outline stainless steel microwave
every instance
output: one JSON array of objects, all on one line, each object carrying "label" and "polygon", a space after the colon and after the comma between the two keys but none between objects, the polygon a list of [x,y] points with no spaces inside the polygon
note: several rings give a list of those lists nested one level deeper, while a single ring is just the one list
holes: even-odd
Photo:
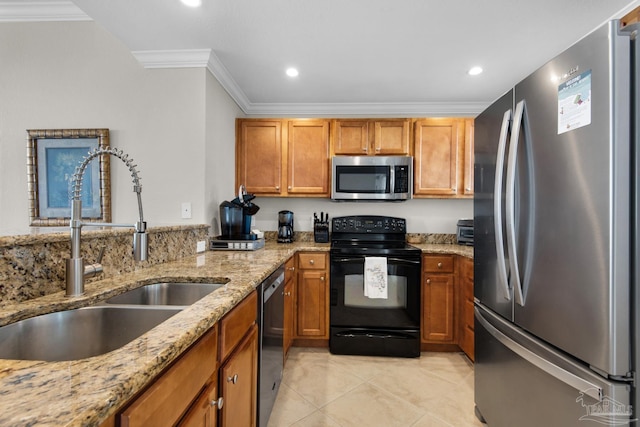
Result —
[{"label": "stainless steel microwave", "polygon": [[331,196],[333,200],[344,201],[399,201],[411,199],[413,184],[413,157],[407,156],[334,156],[332,160],[332,183]]}]

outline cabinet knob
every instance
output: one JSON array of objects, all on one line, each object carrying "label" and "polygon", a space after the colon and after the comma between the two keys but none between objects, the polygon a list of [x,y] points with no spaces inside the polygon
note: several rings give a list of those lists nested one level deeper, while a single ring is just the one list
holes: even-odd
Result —
[{"label": "cabinet knob", "polygon": [[442,264],[440,261],[437,265],[437,266],[440,270],[442,268]]},{"label": "cabinet knob", "polygon": [[325,279],[324,275],[323,277],[322,275],[320,278],[320,281],[324,281]]},{"label": "cabinet knob", "polygon": [[309,259],[309,264],[314,265],[315,263],[315,262],[312,258],[310,261]]},{"label": "cabinet knob", "polygon": [[287,269],[287,270],[292,271],[296,270],[295,269],[295,267],[290,267],[288,268]]},{"label": "cabinet knob", "polygon": [[227,377],[227,382],[232,382],[230,383],[236,384],[238,379],[238,375],[236,374],[232,376],[234,377]]},{"label": "cabinet knob", "polygon": [[222,409],[224,402],[224,401],[223,397],[221,397],[216,400],[212,400],[210,403],[210,404],[212,407],[216,407],[216,405],[218,409]]},{"label": "cabinet knob", "polygon": [[284,295],[287,296],[291,296],[291,292],[285,292]]},{"label": "cabinet knob", "polygon": [[431,284],[431,279],[427,279],[426,282],[427,284]]},{"label": "cabinet knob", "polygon": [[280,191],[280,187],[278,186],[277,186],[274,188],[278,191]]},{"label": "cabinet knob", "polygon": [[288,190],[291,191],[292,190],[292,186],[288,186]]}]

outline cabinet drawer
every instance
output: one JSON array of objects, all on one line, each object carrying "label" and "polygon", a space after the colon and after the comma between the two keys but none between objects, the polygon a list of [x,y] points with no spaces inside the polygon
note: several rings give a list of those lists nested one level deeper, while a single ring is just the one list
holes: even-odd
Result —
[{"label": "cabinet drawer", "polygon": [[301,253],[298,255],[299,269],[316,269],[321,270],[326,268],[326,255],[322,253]]},{"label": "cabinet drawer", "polygon": [[217,368],[216,355],[218,340],[218,330],[216,325],[195,344],[153,384],[120,415],[120,426],[125,427],[159,425],[172,425],[176,423],[198,394],[206,382],[214,373]]},{"label": "cabinet drawer", "polygon": [[230,312],[223,317],[220,322],[220,349],[219,360],[222,361],[227,357],[257,319],[257,293],[254,291],[240,303]]},{"label": "cabinet drawer", "polygon": [[454,269],[454,260],[453,256],[449,255],[441,256],[435,256],[429,255],[424,257],[424,261],[423,268],[425,272],[444,273],[453,273]]}]

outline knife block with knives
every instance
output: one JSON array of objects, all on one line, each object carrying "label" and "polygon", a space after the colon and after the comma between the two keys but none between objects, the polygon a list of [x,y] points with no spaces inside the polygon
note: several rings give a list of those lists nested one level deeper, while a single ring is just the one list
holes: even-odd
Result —
[{"label": "knife block with knives", "polygon": [[321,211],[319,219],[316,213],[314,213],[314,242],[319,243],[329,243],[329,215]]}]

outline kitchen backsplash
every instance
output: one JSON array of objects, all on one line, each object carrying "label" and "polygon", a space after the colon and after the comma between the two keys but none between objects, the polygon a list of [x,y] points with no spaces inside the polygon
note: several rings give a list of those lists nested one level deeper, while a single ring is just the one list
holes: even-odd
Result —
[{"label": "kitchen backsplash", "polygon": [[[0,305],[16,303],[65,290],[65,259],[69,258],[70,248],[69,232],[30,235],[8,236],[0,237]],[[193,226],[170,226],[149,228],[149,258],[146,262],[135,263],[131,255],[132,247],[132,230],[113,229],[96,231],[83,231],[82,238],[81,253],[89,263],[96,260],[100,251],[104,246],[105,250],[102,262],[104,269],[103,275],[88,281],[111,277],[119,274],[192,255],[196,253],[197,241],[208,240],[208,225],[195,225]],[[408,243],[456,244],[456,234],[435,234],[411,233],[406,235]],[[314,240],[313,232],[296,232],[295,241],[310,242]],[[265,231],[265,240],[277,240],[277,231]]]},{"label": "kitchen backsplash", "polygon": [[[69,232],[33,235],[9,236],[0,237],[0,305],[24,301],[60,291],[65,289],[65,260],[70,254],[70,241]],[[103,259],[104,273],[98,278],[107,278],[123,273],[177,259],[195,254],[197,242],[208,239],[208,225],[196,225],[194,226],[179,226],[153,227],[148,229],[149,257],[147,261],[135,263],[132,254],[132,230],[114,229],[82,232],[81,254],[87,261],[92,262],[96,260],[101,249],[105,248]]]}]

